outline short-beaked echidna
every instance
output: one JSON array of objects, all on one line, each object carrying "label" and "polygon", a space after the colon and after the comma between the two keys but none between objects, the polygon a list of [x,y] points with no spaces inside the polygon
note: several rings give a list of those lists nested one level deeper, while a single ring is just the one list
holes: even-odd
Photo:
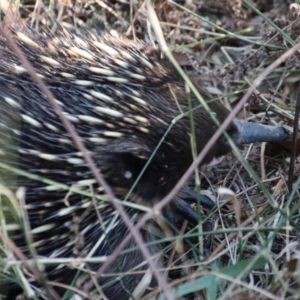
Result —
[{"label": "short-beaked echidna", "polygon": [[[156,148],[174,119],[183,112],[188,112],[188,96],[194,109],[193,115],[195,126],[196,145],[199,152],[218,128],[199,103],[195,96],[187,94],[184,81],[160,50],[146,44],[107,34],[96,36],[90,33],[82,35],[60,30],[57,34],[29,32],[25,35],[17,32],[12,33],[18,45],[60,105],[67,119],[71,121],[96,164],[117,196],[122,200],[130,189],[155,149],[156,153],[133,191],[145,205],[151,206],[168,194],[192,162],[190,119],[188,114],[175,122],[160,146]],[[25,69],[5,39],[0,37],[0,80],[1,140],[6,142],[1,147],[2,156],[9,154],[13,163],[21,169],[42,177],[99,194],[103,192],[94,179],[90,171],[46,97]],[[25,204],[24,208],[28,217],[32,246],[40,257],[57,258],[95,256],[106,256],[112,253],[123,237],[128,234],[128,230],[110,203],[66,191],[19,175],[17,185],[26,187]],[[287,138],[288,134],[284,129],[261,126],[235,121],[227,128],[227,132],[238,144],[257,141],[281,140]],[[144,274],[137,273],[119,278],[101,276],[97,281],[108,299],[128,299]],[[120,256],[107,270],[109,274],[147,269],[142,263],[144,259],[138,249]],[[45,270],[49,280],[70,284],[78,270],[72,269],[62,263],[54,265],[47,265]],[[231,149],[223,136],[217,142],[206,157],[205,163],[226,153]],[[27,255],[31,257],[24,234],[19,229],[10,236],[18,247]],[[210,102],[209,106],[221,123],[229,113],[219,102]],[[158,239],[156,235],[145,227],[140,231],[145,243]],[[133,208],[125,208],[135,224],[141,212]],[[97,271],[101,263],[90,263],[79,268]],[[176,213],[176,206],[182,206],[182,198],[170,204],[171,212]],[[14,283],[9,290],[10,297],[19,291]],[[160,248],[157,244],[148,248],[153,254]],[[133,247],[137,244],[133,239],[127,247]],[[195,81],[196,86],[202,91],[201,85]]]}]

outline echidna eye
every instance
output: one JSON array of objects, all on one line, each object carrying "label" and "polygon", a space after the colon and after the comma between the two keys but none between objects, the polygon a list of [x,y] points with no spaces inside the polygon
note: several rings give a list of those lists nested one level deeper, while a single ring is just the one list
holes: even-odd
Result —
[{"label": "echidna eye", "polygon": [[124,177],[128,179],[130,179],[132,177],[132,173],[129,171],[127,171],[124,173]]}]

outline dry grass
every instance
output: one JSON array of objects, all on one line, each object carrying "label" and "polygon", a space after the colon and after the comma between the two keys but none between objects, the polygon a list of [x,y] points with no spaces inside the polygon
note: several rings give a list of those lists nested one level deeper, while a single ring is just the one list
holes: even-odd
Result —
[{"label": "dry grass", "polygon": [[[280,144],[251,145],[243,149],[244,162],[230,154],[216,166],[201,169],[202,190],[211,192],[212,197],[218,204],[218,208],[211,212],[203,211],[204,225],[193,228],[183,223],[179,238],[184,239],[184,259],[172,251],[173,245],[178,238],[169,238],[170,243],[165,250],[165,267],[168,273],[174,298],[189,299],[299,299],[300,268],[299,219],[299,175],[300,165],[297,157],[291,157],[292,143],[288,141]],[[155,0],[154,4],[165,38],[177,61],[189,75],[197,77],[214,97],[221,97],[224,105],[232,110],[256,77],[286,51],[300,40],[300,8],[296,5],[290,6],[288,1],[271,1],[257,0],[252,7],[253,1],[214,1],[206,0],[174,1]],[[13,26],[21,26],[22,20],[37,30],[43,25],[55,31],[57,21],[68,27],[108,30],[115,30],[132,38],[138,38],[155,44],[156,38],[147,19],[147,9],[144,1],[39,1],[29,0],[9,6],[2,0],[1,5],[7,16],[2,15],[2,21]],[[292,128],[299,84],[300,66],[300,54],[296,53],[278,67],[263,81],[240,113],[238,117],[274,125],[283,123]],[[6,242],[2,245],[6,257],[0,257],[0,270],[14,264],[15,276],[22,276],[22,270],[11,254],[11,245]],[[289,162],[296,158],[292,175],[293,188],[290,193],[287,189]],[[4,241],[5,231],[4,212],[0,203],[0,240]],[[14,197],[3,188],[0,192],[15,201]],[[222,186],[231,190],[218,189]],[[156,295],[158,290],[154,290],[152,296]],[[165,299],[162,294],[159,299]]]}]

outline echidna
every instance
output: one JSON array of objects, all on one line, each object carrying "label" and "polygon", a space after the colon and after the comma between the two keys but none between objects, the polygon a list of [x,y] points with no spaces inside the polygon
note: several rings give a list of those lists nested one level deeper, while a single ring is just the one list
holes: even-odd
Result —
[{"label": "echidna", "polygon": [[[82,35],[62,30],[54,34],[30,32],[25,34],[13,32],[16,42],[55,97],[65,115],[73,124],[96,164],[115,193],[120,199],[124,198],[173,121],[182,112],[189,112],[185,82],[159,50],[146,44],[107,34],[96,36],[90,33]],[[30,173],[96,194],[103,193],[102,188],[98,186],[85,162],[46,97],[25,69],[5,39],[0,37],[0,78],[1,140],[6,142],[1,146],[2,157],[10,156],[10,163]],[[40,257],[55,258],[99,257],[111,254],[123,237],[129,233],[110,203],[66,191],[19,175],[17,185],[26,187],[25,206],[21,206],[28,216],[31,239],[31,246]],[[139,204],[151,206],[168,194],[193,161],[191,147],[190,120],[188,114],[174,123],[133,191],[143,201]],[[227,128],[227,132],[238,144],[259,141],[284,140],[290,135],[282,128],[276,128],[239,121],[235,121]],[[98,283],[107,299],[128,299],[143,276],[142,271],[133,275],[127,274],[123,277],[103,276],[98,279]],[[67,284],[82,282],[90,270],[96,271],[102,263],[87,263],[78,270],[61,263],[44,266],[49,280]],[[195,125],[197,151],[201,151],[217,127],[194,96],[190,94]],[[138,249],[120,256],[107,270],[107,274],[122,273],[145,270],[144,259]],[[179,195],[165,215],[170,220],[178,208],[179,215],[189,216],[194,222],[197,215]],[[206,157],[205,163],[230,151],[230,147],[223,136]],[[10,237],[27,256],[33,255],[28,249],[27,241],[20,227]],[[218,102],[211,102],[209,105],[221,123],[228,116],[227,110]],[[160,239],[147,226],[154,226],[150,221],[140,232],[145,242],[149,242]],[[137,209],[126,207],[127,211],[135,224],[142,212]],[[20,292],[19,283],[9,284],[9,299]],[[148,247],[152,254],[159,252],[159,243]],[[195,82],[196,86],[207,96],[199,82]],[[136,245],[133,239],[128,248]],[[27,272],[29,283],[34,284]],[[129,201],[135,201],[135,197],[129,197]],[[186,196],[190,191],[184,190]],[[61,287],[59,293],[65,292]]]}]

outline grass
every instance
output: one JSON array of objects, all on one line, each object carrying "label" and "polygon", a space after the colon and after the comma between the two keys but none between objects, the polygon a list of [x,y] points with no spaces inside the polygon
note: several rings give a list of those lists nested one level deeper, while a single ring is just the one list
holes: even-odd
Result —
[{"label": "grass", "polygon": [[[169,274],[168,286],[164,287],[167,293],[158,295],[158,299],[206,299],[210,300],[241,299],[299,299],[300,268],[299,241],[299,183],[299,164],[296,156],[291,155],[295,146],[290,142],[273,145],[251,145],[240,151],[232,145],[235,155],[228,155],[219,165],[194,172],[196,178],[202,178],[201,190],[210,191],[218,207],[212,211],[202,210],[202,221],[197,228],[183,222],[181,229],[162,240],[166,246],[160,251],[166,263],[161,271]],[[192,1],[193,5],[184,7],[173,1],[154,1],[154,7],[160,21],[164,36],[176,59],[170,58],[179,70],[183,67],[182,75],[192,93],[196,95],[202,105],[206,105],[186,74],[198,76],[209,91],[232,111],[257,77],[260,84],[255,87],[253,95],[239,113],[239,117],[258,121],[265,120],[274,125],[283,123],[292,128],[299,84],[299,56],[297,52],[273,69],[271,73],[262,78],[258,77],[286,51],[296,44],[300,33],[297,27],[300,23],[297,6],[292,7],[268,5],[268,10],[264,10],[264,1],[256,1],[256,6],[250,1],[244,0],[242,7],[235,7],[228,0],[222,5],[207,0],[201,9],[194,7],[201,1]],[[56,29],[53,20],[79,28],[89,27],[91,31],[95,23],[108,30],[114,29],[122,33],[129,32],[131,37],[154,40],[156,35],[149,31],[144,18],[146,7],[142,1],[126,4],[120,1],[117,7],[108,2],[78,2],[73,6],[67,2],[65,7],[53,2],[31,2],[17,4],[17,10],[23,20],[36,29],[44,25]],[[9,218],[16,218],[30,240],[28,225],[19,201],[4,185],[0,191],[6,198],[0,202],[1,245],[0,274],[12,266],[12,278],[24,285],[29,295],[34,296],[35,292],[24,275],[24,270],[20,267],[22,258],[16,254],[18,250],[7,239]],[[36,270],[47,287],[46,279],[43,274],[43,264],[54,263],[48,258],[39,259],[32,249]],[[16,174],[27,171],[14,169],[0,161],[2,169],[8,168]],[[293,176],[289,175],[289,162],[295,159]],[[155,299],[160,290],[154,289],[148,299]],[[5,22],[13,21],[8,9]],[[291,191],[287,188],[288,178],[293,184]],[[77,189],[64,186],[67,190],[77,193]],[[86,297],[82,291],[76,291],[82,298]],[[87,197],[98,197],[81,191]],[[42,178],[34,178],[56,186]],[[276,16],[286,16],[284,22]],[[191,117],[191,129],[196,126]],[[70,293],[65,295],[64,299],[72,298]],[[199,186],[199,180],[191,184]],[[132,247],[123,253],[134,251]],[[46,297],[52,297],[50,289]],[[158,26],[152,23],[152,29]]]}]

